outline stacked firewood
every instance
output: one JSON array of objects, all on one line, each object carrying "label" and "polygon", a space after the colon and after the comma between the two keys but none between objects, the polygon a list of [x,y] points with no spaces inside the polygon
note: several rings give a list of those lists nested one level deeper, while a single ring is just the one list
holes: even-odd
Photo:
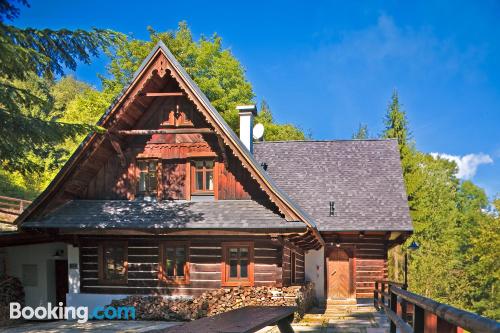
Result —
[{"label": "stacked firewood", "polygon": [[199,298],[200,300],[208,302],[207,315],[210,316],[218,314],[246,306],[296,306],[295,300],[297,292],[300,287],[273,288],[271,287],[257,287],[249,288],[242,288],[220,289],[202,294]]},{"label": "stacked firewood", "polygon": [[12,302],[17,302],[24,305],[24,290],[21,282],[18,278],[6,275],[2,275],[0,278],[0,326],[7,323],[9,320],[9,304]]},{"label": "stacked firewood", "polygon": [[183,299],[170,299],[159,296],[133,296],[120,300],[114,300],[111,305],[114,306],[135,306],[136,318],[142,320],[159,320],[182,321],[201,318],[202,317],[215,315],[240,308],[246,306],[296,306],[298,309],[296,314],[296,318],[300,318],[309,307],[311,307],[314,300],[314,289],[312,283],[302,287],[298,286],[278,288],[272,287],[249,287],[223,288],[206,292],[199,296],[191,300]]},{"label": "stacked firewood", "polygon": [[116,307],[127,306],[131,306],[135,307],[135,311],[136,319],[145,320],[187,321],[198,318],[202,316],[201,311],[201,307],[192,300],[180,299],[168,299],[161,296],[131,296],[120,300],[113,300],[110,305]]}]

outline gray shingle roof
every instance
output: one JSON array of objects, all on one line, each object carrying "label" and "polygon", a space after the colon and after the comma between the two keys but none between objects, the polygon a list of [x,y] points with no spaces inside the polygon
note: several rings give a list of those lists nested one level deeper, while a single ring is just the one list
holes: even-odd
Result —
[{"label": "gray shingle roof", "polygon": [[[254,144],[254,153],[257,160],[268,165],[267,171],[279,187],[283,190],[314,219],[320,231],[377,230],[412,230],[412,226],[403,179],[397,142],[393,140],[346,140],[342,141],[309,141],[265,142]],[[335,216],[329,217],[329,201],[335,201]]]},{"label": "gray shingle roof", "polygon": [[221,229],[290,229],[302,231],[306,231],[306,225],[301,222],[288,222],[267,208],[252,200],[223,200],[207,202],[175,201],[163,201],[159,202],[145,201],[109,200],[72,200],[41,219],[27,220],[23,223],[22,228],[80,228],[99,229],[103,228],[116,229],[146,229],[150,228],[165,229],[175,228],[180,229],[210,229],[214,228]]}]

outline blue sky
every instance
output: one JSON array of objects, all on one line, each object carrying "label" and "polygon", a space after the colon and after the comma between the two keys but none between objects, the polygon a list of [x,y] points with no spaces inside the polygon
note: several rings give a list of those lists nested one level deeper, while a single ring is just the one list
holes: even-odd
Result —
[{"label": "blue sky", "polygon": [[[15,25],[54,28],[110,28],[144,39],[148,36],[146,28],[149,24],[159,31],[174,29],[180,20],[186,20],[196,36],[217,32],[247,70],[247,77],[253,85],[259,102],[263,97],[270,105],[278,121],[295,123],[311,133],[315,139],[350,138],[360,122],[367,124],[372,135],[381,133],[383,116],[393,89],[397,88],[418,147],[422,151],[440,154],[458,162],[461,177],[471,179],[486,190],[490,197],[500,192],[500,38],[500,1],[364,1],[293,2],[263,1],[195,2],[183,1],[31,1],[31,8],[23,10]],[[103,73],[107,59],[98,59],[90,66],[80,66],[76,73],[76,77],[98,86],[97,73]]]}]

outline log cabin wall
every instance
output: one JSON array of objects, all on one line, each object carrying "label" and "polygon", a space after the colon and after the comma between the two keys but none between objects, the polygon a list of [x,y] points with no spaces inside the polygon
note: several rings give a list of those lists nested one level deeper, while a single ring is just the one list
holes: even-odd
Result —
[{"label": "log cabin wall", "polygon": [[334,246],[339,241],[340,247],[351,248],[354,258],[354,274],[352,283],[354,286],[356,298],[372,298],[376,280],[387,280],[387,242],[385,233],[367,234],[360,239],[359,234],[344,234],[322,233],[326,243],[330,246]]},{"label": "log cabin wall", "polygon": [[[283,286],[288,286],[296,284],[303,284],[305,281],[305,260],[304,251],[299,248],[294,247],[287,243],[283,246],[282,261],[282,272]],[[295,264],[295,268],[292,268],[292,262],[296,263]],[[292,275],[296,275],[294,279],[292,279]]]},{"label": "log cabin wall", "polygon": [[[282,247],[266,237],[239,238],[231,237],[179,237],[118,237],[106,238],[87,237],[79,239],[81,269],[80,274],[81,293],[128,294],[149,294],[197,296],[206,291],[221,288],[222,256],[222,242],[254,242],[254,286],[281,286]],[[189,242],[189,283],[185,285],[168,285],[163,281],[159,279],[160,242],[178,242],[185,241]],[[104,241],[127,241],[128,263],[127,282],[123,284],[104,284],[99,282],[98,267],[98,247]]]}]

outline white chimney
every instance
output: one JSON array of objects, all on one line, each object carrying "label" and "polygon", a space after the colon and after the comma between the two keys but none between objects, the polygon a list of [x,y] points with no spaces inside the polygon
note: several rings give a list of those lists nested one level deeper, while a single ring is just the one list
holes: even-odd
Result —
[{"label": "white chimney", "polygon": [[255,105],[243,105],[235,107],[239,111],[240,123],[240,140],[251,153],[253,153],[253,119],[257,114],[257,110]]}]

